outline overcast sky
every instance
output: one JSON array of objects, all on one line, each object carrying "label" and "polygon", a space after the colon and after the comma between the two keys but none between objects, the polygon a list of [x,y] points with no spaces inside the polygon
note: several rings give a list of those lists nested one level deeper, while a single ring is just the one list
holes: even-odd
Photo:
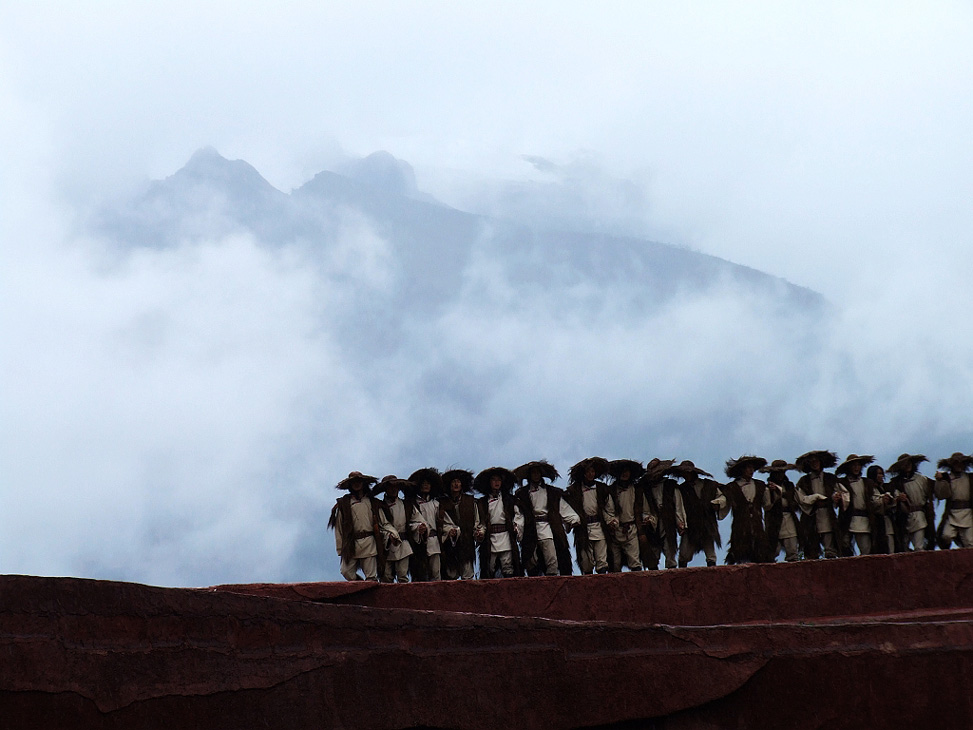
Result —
[{"label": "overcast sky", "polygon": [[[361,414],[385,404],[335,356],[312,316],[321,299],[320,281],[301,258],[274,257],[247,240],[225,240],[195,252],[135,256],[108,277],[101,251],[78,224],[93,207],[128,196],[147,180],[170,176],[199,148],[210,144],[228,159],[244,158],[285,193],[348,159],[384,149],[414,165],[419,189],[462,209],[501,213],[510,189],[576,191],[591,222],[740,262],[821,292],[840,308],[832,332],[818,333],[838,355],[821,362],[814,389],[783,404],[806,412],[785,425],[794,438],[834,439],[837,450],[861,434],[865,450],[899,449],[895,437],[931,429],[941,436],[969,437],[973,362],[970,273],[973,256],[973,6],[966,2],[922,3],[464,3],[45,3],[0,1],[0,319],[3,334],[0,394],[0,571],[85,575],[181,584],[229,580],[337,577],[336,564],[312,575],[294,567],[305,529],[298,517],[347,464],[399,453],[381,417]],[[302,405],[333,392],[355,411],[355,430],[321,426]],[[132,355],[155,328],[155,316],[173,328],[165,358],[149,367]],[[828,420],[850,398],[880,400],[868,422]],[[725,457],[779,442],[756,436],[727,443]],[[849,368],[862,393],[830,387]],[[239,399],[254,372],[262,375],[256,398]],[[700,324],[686,307],[672,336]],[[191,407],[200,397],[217,404],[202,417]],[[405,429],[409,413],[384,415]],[[541,377],[507,395],[537,390]]]}]

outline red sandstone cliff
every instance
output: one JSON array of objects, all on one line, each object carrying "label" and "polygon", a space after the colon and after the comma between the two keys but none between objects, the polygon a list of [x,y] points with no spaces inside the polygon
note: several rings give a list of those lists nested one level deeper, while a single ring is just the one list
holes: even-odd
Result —
[{"label": "red sandstone cliff", "polygon": [[973,727],[973,550],[797,563],[598,576],[389,586],[337,583],[229,586],[207,589],[171,589],[78,579],[0,576],[0,718],[3,728],[242,728],[569,727],[602,726],[671,728],[818,727]]}]

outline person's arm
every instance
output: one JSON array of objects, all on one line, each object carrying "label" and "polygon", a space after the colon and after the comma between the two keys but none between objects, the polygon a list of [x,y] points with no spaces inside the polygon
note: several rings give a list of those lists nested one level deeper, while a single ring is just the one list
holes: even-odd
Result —
[{"label": "person's arm", "polygon": [[581,524],[581,520],[579,516],[562,495],[560,502],[560,513],[562,520],[567,526],[572,527]]},{"label": "person's arm", "polygon": [[718,488],[716,494],[718,495],[711,502],[717,514],[718,520],[723,520],[729,514],[730,510],[728,500],[724,493],[722,488]]}]

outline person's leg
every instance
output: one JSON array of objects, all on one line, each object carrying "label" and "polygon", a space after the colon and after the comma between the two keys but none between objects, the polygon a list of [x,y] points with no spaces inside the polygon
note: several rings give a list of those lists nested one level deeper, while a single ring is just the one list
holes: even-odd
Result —
[{"label": "person's leg", "polygon": [[825,558],[829,559],[838,557],[836,546],[835,536],[833,532],[825,532],[820,534],[821,541]]},{"label": "person's leg", "polygon": [[599,573],[606,573],[608,569],[607,542],[604,540],[597,540],[592,543],[595,570]]},{"label": "person's leg", "polygon": [[542,539],[538,541],[538,546],[541,553],[545,568],[545,575],[552,576],[559,574],[557,554],[553,539]]},{"label": "person's leg", "polygon": [[362,580],[357,571],[358,567],[358,561],[354,558],[347,560],[342,557],[340,563],[340,571],[345,580],[350,581]]}]

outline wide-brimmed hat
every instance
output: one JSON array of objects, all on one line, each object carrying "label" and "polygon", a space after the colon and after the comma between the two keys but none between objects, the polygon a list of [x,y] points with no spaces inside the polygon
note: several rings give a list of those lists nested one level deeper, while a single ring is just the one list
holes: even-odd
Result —
[{"label": "wide-brimmed hat", "polygon": [[391,489],[396,489],[405,494],[411,494],[414,489],[414,485],[407,480],[401,479],[394,475],[387,475],[380,480],[379,483],[372,488],[372,494],[376,496],[387,493]]},{"label": "wide-brimmed hat", "polygon": [[954,452],[950,457],[938,460],[937,468],[941,470],[946,469],[959,472],[967,471],[973,463],[973,456],[963,454],[959,452]]},{"label": "wide-brimmed hat", "polygon": [[628,470],[630,474],[630,480],[635,481],[644,474],[645,468],[640,462],[628,459],[610,460],[608,472],[614,479],[619,479],[622,473]]},{"label": "wide-brimmed hat", "polygon": [[414,486],[415,493],[419,493],[422,482],[429,482],[431,486],[430,494],[434,497],[442,495],[443,487],[442,477],[437,468],[431,467],[420,469],[411,474],[408,479]]},{"label": "wide-brimmed hat", "polygon": [[797,469],[796,465],[788,463],[786,460],[780,459],[775,459],[769,464],[759,469],[760,472],[769,474],[776,472],[785,472]]},{"label": "wide-brimmed hat", "polygon": [[835,470],[836,475],[846,472],[849,466],[854,463],[860,463],[863,467],[874,462],[874,456],[870,455],[862,455],[850,454]]},{"label": "wide-brimmed hat", "polygon": [[678,464],[674,466],[670,469],[670,473],[675,476],[683,477],[687,477],[693,474],[700,476],[712,477],[713,475],[699,468],[690,460],[684,460]]},{"label": "wide-brimmed hat", "polygon": [[655,479],[664,476],[671,468],[676,461],[673,459],[662,460],[657,458],[652,458],[646,465],[644,476],[649,479]]},{"label": "wide-brimmed hat", "polygon": [[501,491],[508,493],[512,490],[516,480],[513,472],[507,468],[495,466],[483,470],[477,474],[473,482],[473,489],[482,494],[486,495],[491,493],[491,480],[493,476],[500,476],[501,480]]},{"label": "wide-brimmed hat", "polygon": [[761,468],[767,464],[767,460],[763,458],[752,455],[744,455],[736,459],[731,459],[726,462],[725,472],[728,477],[733,478],[740,476],[743,468],[747,466],[752,466],[755,471]]},{"label": "wide-brimmed hat", "polygon": [[912,455],[903,452],[899,457],[895,463],[888,467],[887,471],[896,475],[905,469],[907,464],[911,464],[914,468],[918,466],[918,464],[928,460],[925,455],[918,454]]},{"label": "wide-brimmed hat", "polygon": [[812,450],[798,457],[795,461],[796,468],[801,471],[807,473],[811,470],[808,463],[812,458],[817,457],[822,469],[831,468],[837,464],[837,456],[835,452],[824,450]]},{"label": "wide-brimmed hat", "polygon": [[336,485],[336,489],[351,491],[355,484],[361,483],[366,490],[378,480],[375,477],[362,474],[361,472],[353,471],[349,473],[348,477],[342,480]]},{"label": "wide-brimmed hat", "polygon": [[513,470],[518,482],[528,479],[529,475],[531,469],[536,468],[539,470],[542,478],[551,481],[558,479],[560,475],[554,466],[545,460],[529,461]]},{"label": "wide-brimmed hat", "polygon": [[455,479],[460,479],[462,491],[467,492],[472,490],[474,475],[471,470],[454,468],[448,470],[442,474],[442,482],[444,490],[450,491],[451,482]]},{"label": "wide-brimmed hat", "polygon": [[599,478],[608,472],[609,462],[604,458],[595,456],[583,459],[571,467],[569,471],[569,483],[574,484],[584,481],[585,472],[590,465],[595,471],[595,479]]}]

